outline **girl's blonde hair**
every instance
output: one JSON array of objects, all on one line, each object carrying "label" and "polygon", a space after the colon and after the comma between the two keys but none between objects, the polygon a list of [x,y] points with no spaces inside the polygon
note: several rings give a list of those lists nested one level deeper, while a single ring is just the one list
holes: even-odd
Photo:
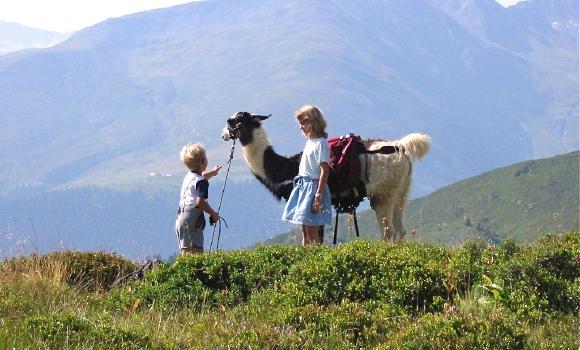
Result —
[{"label": "girl's blonde hair", "polygon": [[296,119],[299,121],[309,120],[311,124],[311,128],[313,136],[327,138],[328,136],[326,130],[327,124],[321,111],[315,106],[310,105],[306,105],[298,109],[295,113]]},{"label": "girl's blonde hair", "polygon": [[193,172],[198,172],[202,171],[203,163],[207,160],[206,156],[206,152],[202,144],[198,143],[189,143],[184,146],[181,151],[180,156],[181,160],[188,169]]}]

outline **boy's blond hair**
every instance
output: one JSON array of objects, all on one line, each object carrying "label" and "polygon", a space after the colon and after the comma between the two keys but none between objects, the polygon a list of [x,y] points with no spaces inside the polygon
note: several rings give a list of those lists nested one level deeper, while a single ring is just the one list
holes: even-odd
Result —
[{"label": "boy's blond hair", "polygon": [[327,124],[325,120],[322,112],[315,106],[310,105],[306,105],[298,109],[295,113],[296,119],[299,121],[309,120],[311,124],[312,132],[313,136],[318,137],[323,137],[327,139],[328,135],[326,131]]},{"label": "boy's blond hair", "polygon": [[198,143],[189,143],[184,146],[180,152],[180,156],[181,160],[188,169],[193,172],[201,172],[202,170],[203,164],[207,159],[205,150],[202,144]]}]

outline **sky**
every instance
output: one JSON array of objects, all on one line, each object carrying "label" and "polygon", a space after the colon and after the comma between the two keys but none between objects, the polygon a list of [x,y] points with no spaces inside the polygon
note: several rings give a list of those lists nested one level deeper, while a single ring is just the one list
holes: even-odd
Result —
[{"label": "sky", "polygon": [[[103,21],[112,17],[116,17],[147,10],[172,6],[189,2],[193,0],[0,0],[0,21],[13,22],[40,29],[61,32],[75,31]],[[523,0],[496,0],[504,6],[509,6]]]}]

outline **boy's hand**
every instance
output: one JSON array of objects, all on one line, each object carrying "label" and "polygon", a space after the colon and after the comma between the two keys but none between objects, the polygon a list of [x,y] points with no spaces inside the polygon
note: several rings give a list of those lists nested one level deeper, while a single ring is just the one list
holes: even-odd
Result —
[{"label": "boy's hand", "polygon": [[203,175],[206,180],[208,180],[213,177],[217,175],[221,169],[222,167],[222,165],[218,165],[214,166],[213,170],[205,172]]},{"label": "boy's hand", "polygon": [[210,215],[210,225],[212,225],[218,222],[220,217],[219,216],[216,211]]}]

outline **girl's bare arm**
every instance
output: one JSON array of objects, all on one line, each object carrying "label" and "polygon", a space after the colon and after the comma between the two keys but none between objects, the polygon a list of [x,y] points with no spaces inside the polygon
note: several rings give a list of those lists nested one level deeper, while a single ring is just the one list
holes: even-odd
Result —
[{"label": "girl's bare arm", "polygon": [[318,184],[318,186],[312,206],[311,210],[315,213],[320,211],[321,207],[322,199],[322,195],[326,187],[328,179],[329,173],[329,166],[327,162],[320,163],[321,173]]}]

